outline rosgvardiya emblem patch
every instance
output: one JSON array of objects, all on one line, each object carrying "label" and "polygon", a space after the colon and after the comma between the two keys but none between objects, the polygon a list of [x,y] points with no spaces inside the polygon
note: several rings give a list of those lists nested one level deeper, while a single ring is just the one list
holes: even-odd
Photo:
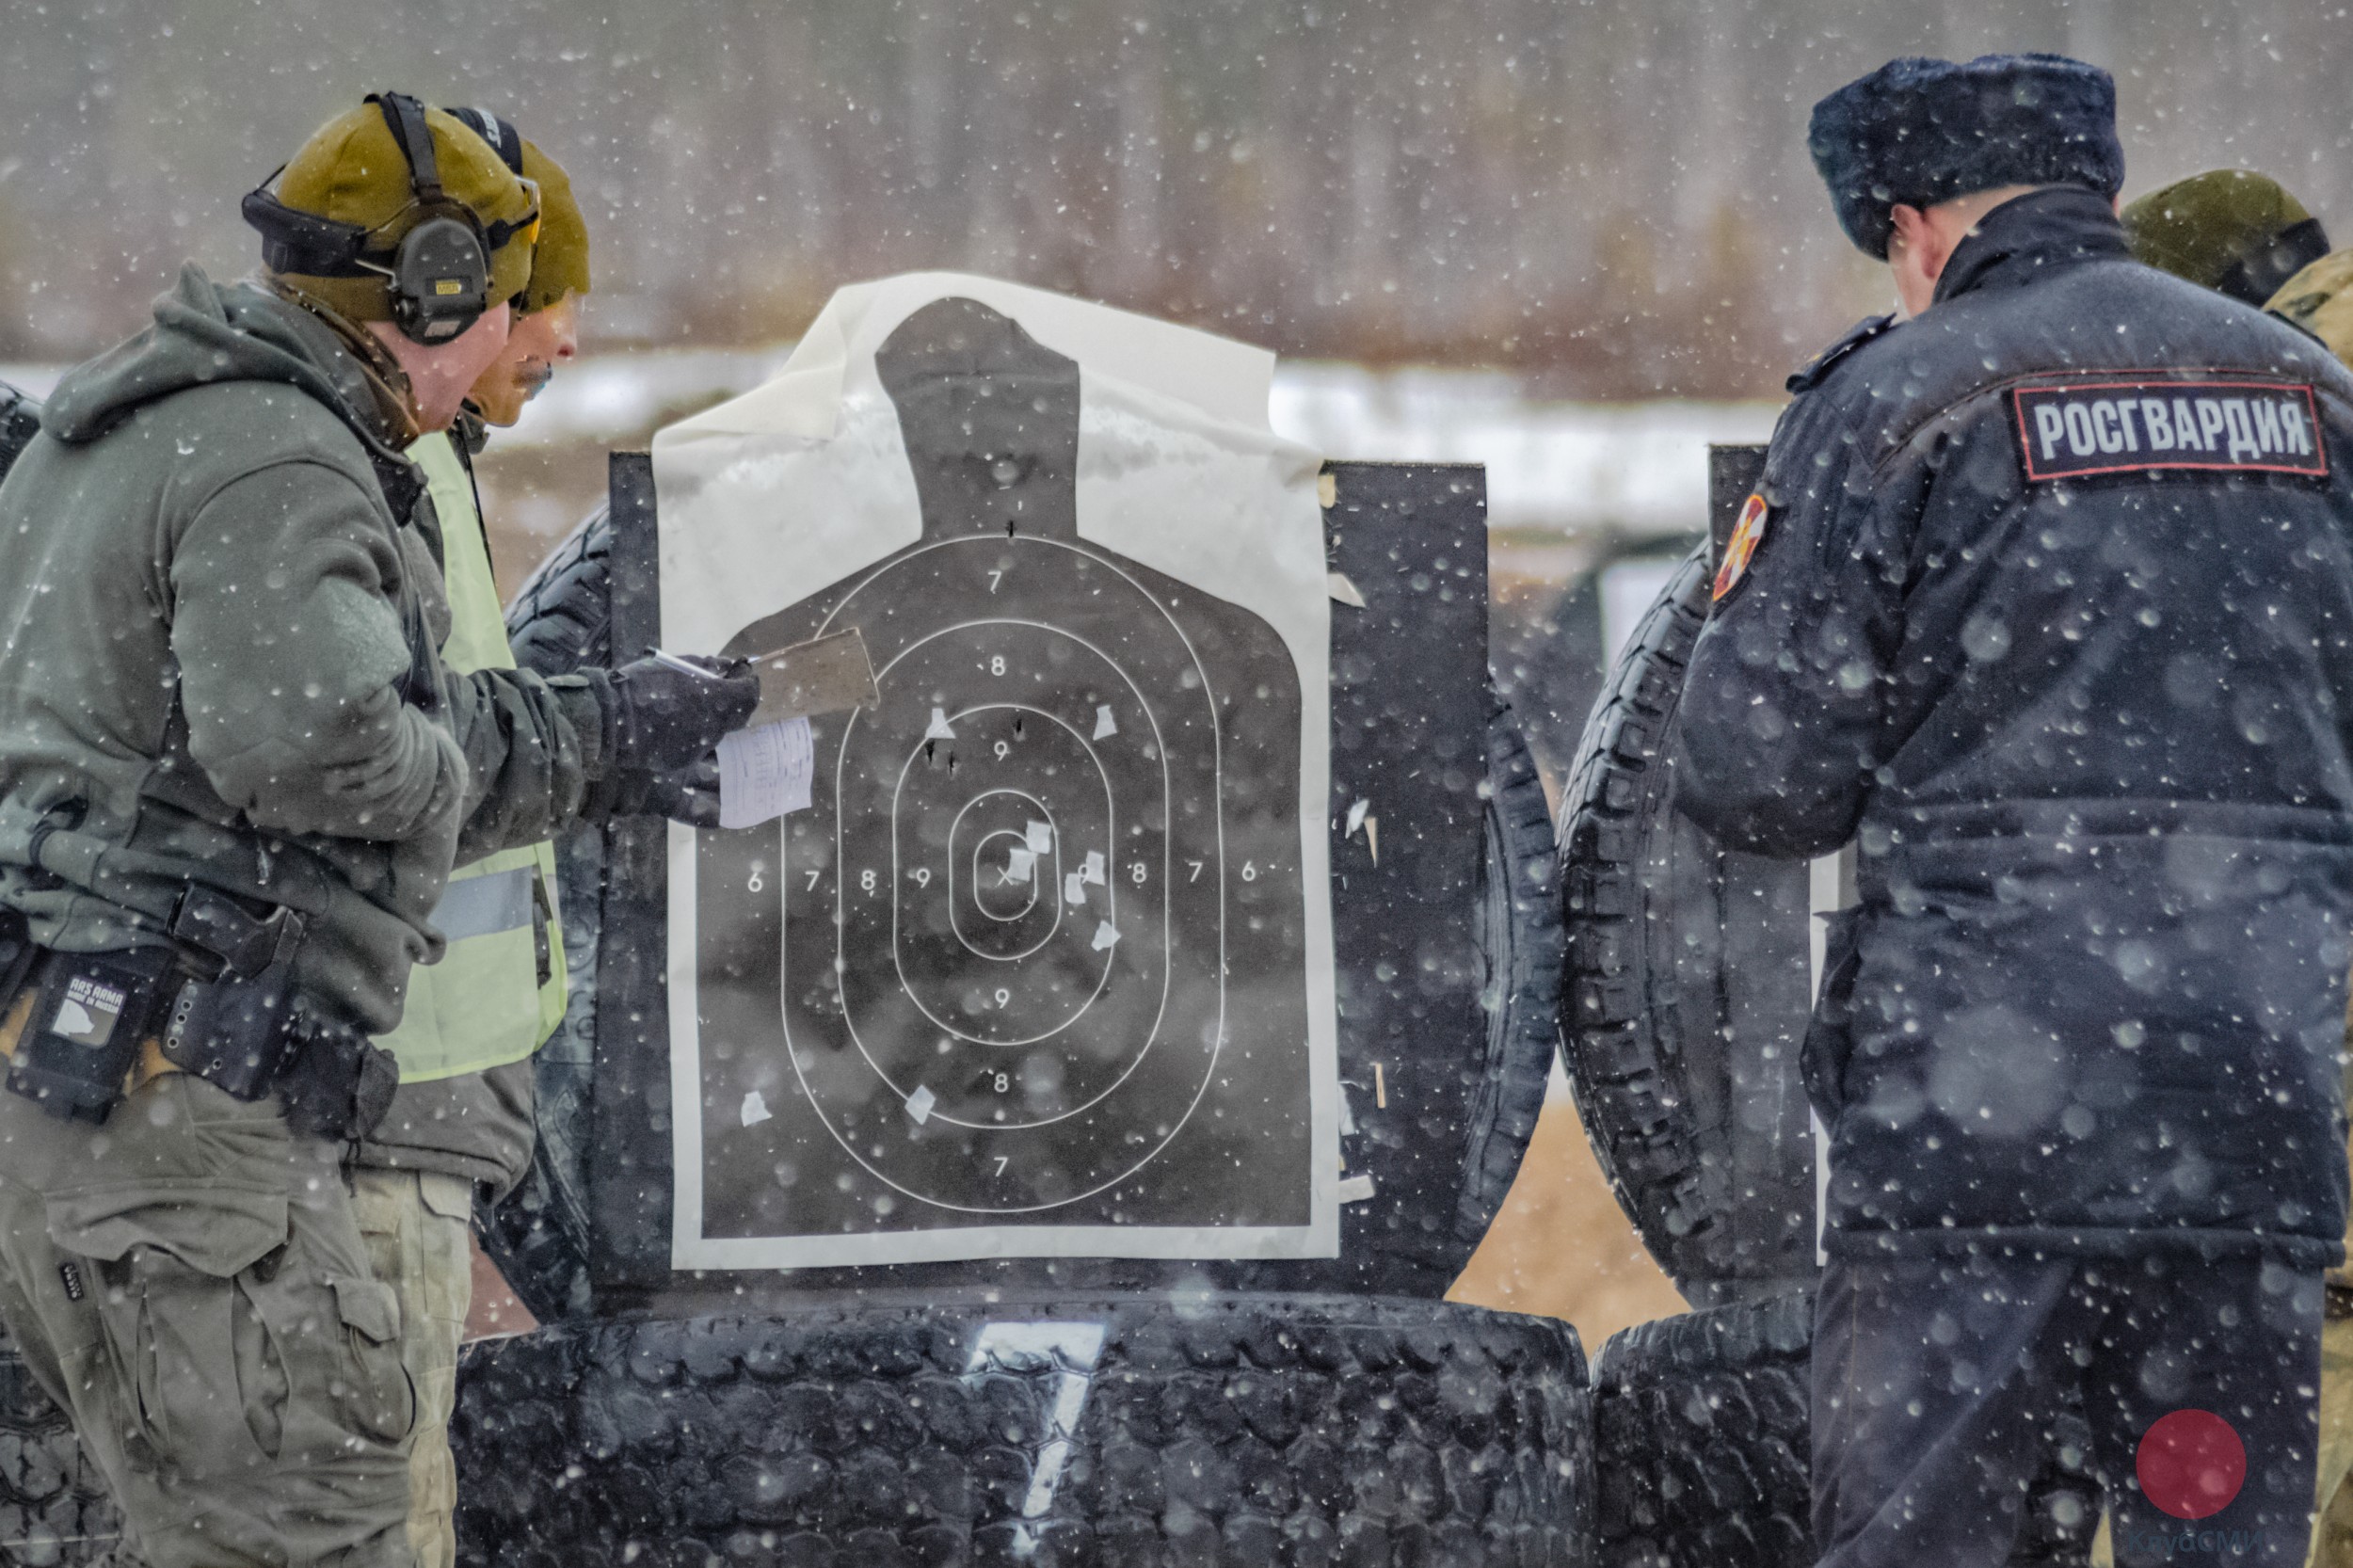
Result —
[{"label": "rosgvardiya emblem patch", "polygon": [[1726,547],[1722,561],[1714,579],[1711,597],[1712,601],[1720,601],[1727,597],[1743,578],[1765,536],[1769,515],[1768,504],[1761,493],[1752,493],[1745,502]]}]

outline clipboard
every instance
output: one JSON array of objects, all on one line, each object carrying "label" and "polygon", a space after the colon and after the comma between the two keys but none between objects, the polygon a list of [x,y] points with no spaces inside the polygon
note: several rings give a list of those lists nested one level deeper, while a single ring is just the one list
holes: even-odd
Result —
[{"label": "clipboard", "polygon": [[861,632],[854,627],[753,658],[761,696],[745,728],[756,728],[794,719],[879,706],[879,691]]}]

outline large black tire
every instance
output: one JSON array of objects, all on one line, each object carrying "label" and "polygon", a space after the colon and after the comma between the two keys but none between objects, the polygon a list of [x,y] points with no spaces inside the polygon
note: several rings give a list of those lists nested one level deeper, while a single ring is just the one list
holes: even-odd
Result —
[{"label": "large black tire", "polygon": [[1704,544],[1681,567],[1631,636],[1592,713],[1563,800],[1562,888],[1568,956],[1562,1053],[1581,1117],[1602,1166],[1647,1248],[1695,1306],[1802,1288],[1814,1272],[1815,1144],[1795,1061],[1810,1002],[1807,866],[1726,851],[1673,808],[1673,779],[1664,753],[1692,646],[1705,619],[1710,578]]},{"label": "large black tire", "polygon": [[460,1463],[459,1561],[505,1568],[744,1565],[1048,1564],[1142,1568],[1198,1564],[1565,1568],[1592,1563],[1592,1461],[1585,1371],[1574,1331],[1561,1322],[1421,1301],[1255,1295],[1184,1301],[1133,1296],[1009,1305],[812,1310],[785,1316],[579,1323],[473,1347],[463,1367],[454,1438]]},{"label": "large black tire", "polygon": [[73,1568],[108,1563],[120,1532],[120,1518],[102,1480],[81,1452],[67,1417],[40,1390],[11,1346],[0,1336],[0,1560],[23,1568]]},{"label": "large black tire", "polygon": [[1487,1067],[1474,1101],[1456,1219],[1457,1238],[1475,1248],[1509,1192],[1542,1110],[1559,1039],[1564,937],[1560,918],[1558,863],[1552,820],[1535,759],[1512,709],[1497,699],[1491,712],[1487,739],[1485,846],[1477,936],[1485,975],[1481,1000],[1487,1017]]},{"label": "large black tire", "polygon": [[608,507],[601,503],[535,568],[513,596],[505,615],[510,645],[519,664],[543,675],[559,675],[583,666],[608,664],[611,657],[611,607],[609,586],[611,531]]},{"label": "large black tire", "polygon": [[[1810,1356],[1814,1298],[1796,1293],[1769,1300],[1699,1311],[1636,1326],[1612,1336],[1594,1360],[1593,1408],[1597,1468],[1597,1528],[1604,1560],[1629,1568],[1803,1568],[1815,1560],[1810,1520]],[[2034,1485],[2012,1563],[2017,1568],[2078,1568],[2087,1561],[2100,1510],[2099,1490],[2080,1461],[2089,1450],[2089,1432],[2079,1415],[2066,1417],[2045,1470]]]}]

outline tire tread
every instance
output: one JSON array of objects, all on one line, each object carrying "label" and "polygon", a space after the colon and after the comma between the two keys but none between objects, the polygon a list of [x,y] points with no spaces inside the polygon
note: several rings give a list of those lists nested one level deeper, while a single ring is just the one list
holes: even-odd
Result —
[{"label": "tire tread", "polygon": [[[1305,1563],[1447,1561],[1466,1568],[1585,1568],[1592,1563],[1592,1454],[1584,1360],[1567,1323],[1415,1300],[1255,1295],[1183,1303],[1127,1296],[987,1308],[813,1310],[777,1318],[638,1319],[566,1325],[472,1348],[461,1369],[457,1421],[460,1561],[470,1564],[800,1562],[835,1542],[842,1562]],[[1049,1507],[1025,1518],[1050,1409],[1067,1369],[1051,1360],[971,1367],[980,1325],[999,1320],[1102,1321],[1108,1330]]]},{"label": "tire tread", "polygon": [[[1610,1337],[1593,1360],[1593,1402],[1596,1456],[1596,1529],[1602,1560],[1675,1568],[1803,1568],[1815,1560],[1811,1521],[1810,1362],[1814,1303],[1812,1292],[1793,1292],[1766,1300],[1696,1311],[1630,1327]],[[2061,1415],[2041,1472],[2031,1485],[2011,1568],[2085,1568],[2102,1504],[2089,1469],[2089,1432],[2078,1408]]]}]

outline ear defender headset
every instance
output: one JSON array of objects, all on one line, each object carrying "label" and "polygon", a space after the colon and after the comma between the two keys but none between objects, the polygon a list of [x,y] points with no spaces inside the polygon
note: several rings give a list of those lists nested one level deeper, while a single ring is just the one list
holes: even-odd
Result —
[{"label": "ear defender headset", "polygon": [[377,232],[287,207],[269,188],[284,166],[242,200],[243,217],[263,235],[264,264],[275,272],[326,277],[379,277],[387,281],[395,324],[409,340],[428,346],[447,343],[468,330],[490,307],[490,256],[512,239],[536,228],[539,216],[536,208],[520,221],[485,224],[443,189],[423,104],[408,94],[388,92],[371,95],[408,166],[412,194],[408,207],[424,215],[389,250],[372,244]]}]

